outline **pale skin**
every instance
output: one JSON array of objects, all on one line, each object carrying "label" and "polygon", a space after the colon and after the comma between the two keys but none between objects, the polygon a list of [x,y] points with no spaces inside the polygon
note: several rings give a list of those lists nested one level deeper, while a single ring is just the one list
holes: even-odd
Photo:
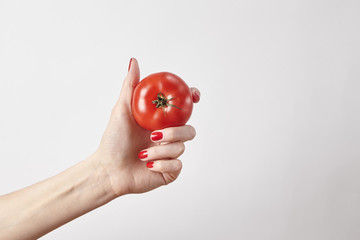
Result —
[{"label": "pale skin", "polygon": [[[179,175],[182,168],[182,162],[178,159],[185,149],[184,142],[191,140],[195,137],[195,131],[193,127],[188,125],[157,130],[154,132],[161,132],[163,136],[160,140],[151,140],[151,132],[138,126],[132,116],[131,109],[131,101],[134,88],[140,80],[140,74],[137,59],[132,58],[128,73],[124,81],[120,95],[112,110],[109,122],[97,150],[84,160],[55,176],[20,190],[0,197],[0,240],[27,240],[36,239],[72,220],[123,195],[134,193],[143,193],[173,182]],[[195,88],[191,88],[194,102],[198,102],[200,98],[200,92]],[[143,150],[147,151],[147,156],[140,159],[138,155]],[[151,168],[147,162],[154,162]]]}]

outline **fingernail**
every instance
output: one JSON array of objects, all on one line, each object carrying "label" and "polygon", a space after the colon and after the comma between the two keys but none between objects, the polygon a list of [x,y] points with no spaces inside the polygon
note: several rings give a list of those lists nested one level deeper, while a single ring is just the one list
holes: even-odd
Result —
[{"label": "fingernail", "polygon": [[148,167],[146,168],[153,168],[153,166],[154,162],[147,162],[146,166]]},{"label": "fingernail", "polygon": [[163,133],[161,132],[154,132],[152,133],[151,134],[151,140],[156,141],[158,141],[162,139],[163,137]]},{"label": "fingernail", "polygon": [[129,71],[131,67],[131,65],[133,58],[131,58],[129,63],[128,70]]},{"label": "fingernail", "polygon": [[194,103],[199,102],[200,98],[200,96],[198,92],[196,90],[194,93],[193,101],[196,102]]},{"label": "fingernail", "polygon": [[141,159],[144,159],[148,157],[148,154],[146,150],[142,150],[144,151],[139,152],[138,156],[140,160]]}]

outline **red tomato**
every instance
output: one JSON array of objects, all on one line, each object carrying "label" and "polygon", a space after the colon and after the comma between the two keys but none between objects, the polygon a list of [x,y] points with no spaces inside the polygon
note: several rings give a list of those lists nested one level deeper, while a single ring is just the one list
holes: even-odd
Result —
[{"label": "red tomato", "polygon": [[191,115],[193,107],[192,94],[187,84],[179,77],[174,74],[167,72],[158,72],[160,73],[155,73],[148,76],[138,83],[134,91],[132,101],[132,113],[137,123],[142,127],[151,131],[162,129],[164,128],[184,125],[189,119]]}]

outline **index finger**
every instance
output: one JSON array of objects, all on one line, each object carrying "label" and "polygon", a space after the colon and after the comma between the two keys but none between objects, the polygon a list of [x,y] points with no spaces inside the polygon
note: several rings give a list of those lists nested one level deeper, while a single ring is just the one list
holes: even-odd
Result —
[{"label": "index finger", "polygon": [[151,139],[152,141],[157,143],[168,142],[175,142],[180,141],[184,142],[190,140],[191,140],[195,137],[196,133],[195,128],[190,125],[183,125],[185,126],[175,127],[171,127],[160,130],[157,130],[151,133]]}]

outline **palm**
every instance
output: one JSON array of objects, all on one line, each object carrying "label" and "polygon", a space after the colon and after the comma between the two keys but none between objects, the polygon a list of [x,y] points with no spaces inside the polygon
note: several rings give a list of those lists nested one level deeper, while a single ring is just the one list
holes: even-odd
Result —
[{"label": "palm", "polygon": [[131,193],[140,193],[148,191],[170,182],[173,177],[169,174],[150,171],[147,168],[145,163],[139,160],[138,155],[138,151],[157,145],[150,140],[150,131],[144,129],[137,125],[128,107],[115,106],[112,114],[111,119],[102,139],[99,150],[107,157],[104,161],[104,165],[107,169],[109,173],[115,193],[124,189]]}]

